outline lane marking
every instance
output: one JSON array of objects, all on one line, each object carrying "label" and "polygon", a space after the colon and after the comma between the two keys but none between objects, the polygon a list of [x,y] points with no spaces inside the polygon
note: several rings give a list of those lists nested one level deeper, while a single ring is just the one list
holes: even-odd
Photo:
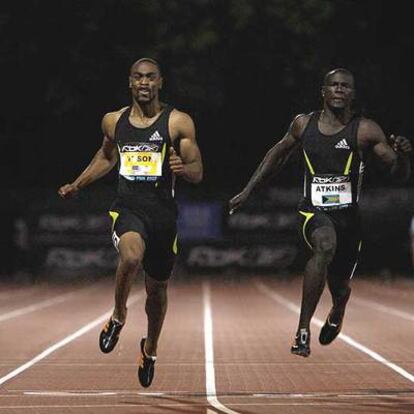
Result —
[{"label": "lane marking", "polygon": [[76,295],[79,291],[75,291],[57,296],[51,299],[47,299],[22,308],[17,309],[0,315],[0,322],[1,322],[33,312],[40,310],[53,305],[61,303],[67,300]]},{"label": "lane marking", "polygon": [[205,355],[205,364],[206,384],[207,400],[210,404],[212,406],[222,412],[229,414],[240,414],[228,408],[219,402],[217,397],[215,381],[214,356],[213,337],[213,327],[211,305],[211,296],[210,285],[207,281],[203,281],[203,287],[204,317],[204,333]]},{"label": "lane marking", "polygon": [[[167,403],[154,405],[152,404],[144,404],[128,402],[123,404],[78,404],[62,405],[64,404],[56,405],[20,405],[0,406],[0,410],[23,409],[41,409],[45,410],[50,409],[63,409],[68,408],[72,410],[80,408],[88,409],[99,408],[141,408],[147,408],[152,409],[155,407],[166,407],[164,408],[173,407],[204,407],[207,403],[195,403],[191,404],[181,403]],[[40,411],[36,411],[36,414],[39,414]],[[10,411],[6,411],[7,414]]]},{"label": "lane marking", "polygon": [[[253,399],[258,398],[281,399],[310,399],[333,398],[343,399],[386,398],[413,398],[414,391],[408,390],[402,390],[385,392],[381,391],[351,392],[347,393],[335,392],[319,392],[299,393],[265,392],[259,393],[241,392],[235,392],[219,394],[221,398]],[[163,397],[167,398],[180,396],[188,398],[206,398],[208,393],[192,392],[175,392],[171,391],[159,392],[124,391],[120,390],[101,390],[103,391],[89,390],[82,391],[74,390],[38,391],[18,391],[11,395],[9,389],[7,395],[0,395],[0,398],[5,397],[17,397],[21,395],[48,397],[79,397],[122,396]]]},{"label": "lane marking", "polygon": [[[48,405],[44,404],[40,405],[20,405],[0,406],[0,410],[23,409],[47,409],[68,408],[72,409],[81,408],[127,408],[136,407],[153,409],[156,407],[162,408],[177,407],[204,407],[206,403],[176,403],[150,404],[131,403],[117,404],[92,404]],[[243,408],[244,407],[285,407],[296,406],[303,407],[313,406],[320,407],[349,407],[350,411],[347,412],[352,412],[352,408],[355,408],[355,402],[339,402],[335,401],[331,402],[315,402],[307,401],[305,402],[268,402],[238,403],[232,403],[232,405]],[[402,406],[413,407],[413,401],[393,401],[385,402],[380,401],[375,402],[375,406],[388,407],[395,407]],[[218,414],[214,411],[207,408],[207,414]],[[374,404],[371,400],[368,404]],[[364,402],[359,403],[364,405]]]},{"label": "lane marking", "polygon": [[[401,367],[389,361],[381,355],[358,342],[347,335],[339,333],[338,338],[361,352],[366,354],[373,359],[391,369],[408,380],[414,383],[414,375],[405,370]],[[268,297],[291,310],[300,316],[300,307],[291,302],[275,292],[269,287],[262,282],[256,281],[255,284],[260,291]],[[313,317],[311,322],[321,328],[325,322],[317,318]]]},{"label": "lane marking", "polygon": [[36,396],[40,396],[63,397],[74,397],[72,396],[78,397],[83,396],[81,397],[102,396],[116,396],[120,394],[117,392],[104,392],[106,391],[100,392],[77,392],[55,391],[28,391],[30,392],[26,392],[22,393],[25,395]]},{"label": "lane marking", "polygon": [[[61,348],[83,335],[91,330],[97,326],[103,323],[112,315],[113,309],[111,309],[99,317],[63,339],[55,344],[46,349],[42,352],[24,364],[12,371],[6,375],[0,378],[0,385],[1,385],[25,371],[57,350]],[[134,303],[138,301],[143,294],[143,292],[139,292],[131,297],[128,302],[128,306],[130,306]]]},{"label": "lane marking", "polygon": [[379,304],[377,302],[364,299],[356,297],[352,297],[351,301],[357,304],[365,306],[375,310],[378,310],[388,314],[402,318],[410,321],[414,321],[414,315],[407,312],[398,310],[394,308]]},{"label": "lane marking", "polygon": [[403,392],[389,393],[364,392],[358,393],[348,393],[350,394],[342,393],[325,392],[317,393],[279,393],[260,393],[252,394],[252,397],[266,398],[273,399],[317,399],[330,398],[347,399],[382,398],[405,398],[403,397],[412,398],[414,393],[411,391],[401,391]]},{"label": "lane marking", "polygon": [[168,394],[164,392],[142,392],[114,391],[96,391],[90,390],[92,391],[24,391],[23,393],[24,395],[39,396],[49,396],[53,397],[56,396],[66,396],[70,397],[73,396],[80,397],[87,396],[85,397],[96,396],[133,396],[140,395],[138,396],[159,397]]},{"label": "lane marking", "polygon": [[[79,363],[75,362],[71,363],[67,362],[68,363],[63,363],[52,361],[48,362],[44,362],[41,364],[42,366],[63,367],[68,367],[66,366],[72,367],[76,366],[83,367],[130,367],[137,367],[136,363]],[[187,366],[192,367],[205,366],[204,362],[202,363],[190,363],[182,362],[184,363],[179,362],[173,363],[158,363],[157,361],[157,366],[170,366],[174,367],[179,366]],[[0,367],[7,367],[14,366],[20,361],[15,361],[14,363],[10,362],[6,363],[0,363]],[[231,364],[237,365],[235,362]]]}]

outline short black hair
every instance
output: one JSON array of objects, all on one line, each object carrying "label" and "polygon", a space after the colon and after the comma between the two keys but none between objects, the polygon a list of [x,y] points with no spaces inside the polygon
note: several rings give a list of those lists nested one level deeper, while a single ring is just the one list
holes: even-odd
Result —
[{"label": "short black hair", "polygon": [[162,76],[162,72],[160,63],[156,60],[152,58],[148,57],[143,57],[134,62],[131,66],[130,71],[132,71],[132,69],[134,66],[144,62],[148,62],[154,64],[157,68],[159,72],[160,76]]},{"label": "short black hair", "polygon": [[342,73],[351,76],[354,81],[354,76],[352,72],[345,68],[343,68],[339,67],[341,68],[336,68],[326,73],[323,79],[323,84],[324,86],[328,84],[327,83],[330,77],[337,73]]}]

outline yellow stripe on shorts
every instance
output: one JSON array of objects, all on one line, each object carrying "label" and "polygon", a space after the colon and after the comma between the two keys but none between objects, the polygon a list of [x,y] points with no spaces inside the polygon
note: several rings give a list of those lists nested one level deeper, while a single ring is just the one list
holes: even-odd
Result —
[{"label": "yellow stripe on shorts", "polygon": [[178,253],[178,242],[177,235],[176,235],[173,243],[172,250],[175,255],[179,254]]},{"label": "yellow stripe on shorts", "polygon": [[305,218],[305,220],[302,228],[303,236],[304,239],[308,246],[313,250],[313,248],[306,236],[306,226],[311,218],[313,217],[315,213],[299,211],[299,213],[303,215]]},{"label": "yellow stripe on shorts", "polygon": [[119,217],[119,213],[114,211],[109,211],[109,215],[111,216],[112,220],[112,230],[113,232],[116,221],[118,218]]}]

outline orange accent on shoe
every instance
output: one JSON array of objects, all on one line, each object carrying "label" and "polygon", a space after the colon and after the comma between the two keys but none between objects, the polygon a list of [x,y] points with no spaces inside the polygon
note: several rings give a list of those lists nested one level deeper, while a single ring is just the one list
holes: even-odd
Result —
[{"label": "orange accent on shoe", "polygon": [[144,358],[142,354],[143,353],[141,353],[138,358],[137,361],[138,365],[142,368],[144,368]]}]

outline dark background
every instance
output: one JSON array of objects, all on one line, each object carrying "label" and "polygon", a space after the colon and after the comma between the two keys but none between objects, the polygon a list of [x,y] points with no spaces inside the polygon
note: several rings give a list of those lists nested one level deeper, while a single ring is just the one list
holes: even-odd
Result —
[{"label": "dark background", "polygon": [[[102,142],[100,123],[104,114],[129,104],[128,75],[130,65],[141,56],[157,58],[162,64],[165,81],[162,99],[189,113],[196,123],[198,142],[204,159],[205,175],[204,182],[197,186],[179,183],[178,190],[193,197],[225,199],[241,190],[268,149],[281,138],[294,115],[320,108],[320,87],[323,76],[327,71],[339,66],[348,68],[355,74],[357,93],[356,106],[367,116],[376,120],[388,135],[392,133],[413,137],[412,102],[414,87],[412,56],[414,49],[414,34],[409,1],[341,0],[192,0],[145,1],[135,0],[63,1],[20,0],[2,3],[0,14],[0,54],[2,107],[0,129],[2,147],[1,184],[7,218],[20,214],[38,201],[35,194],[52,194],[61,185],[74,179],[89,162]],[[289,162],[274,184],[280,187],[300,187],[302,183],[302,161],[298,153]],[[392,184],[373,166],[368,171],[365,184],[367,189],[386,188]],[[111,187],[116,181],[115,171],[93,186]],[[412,178],[405,188],[412,189]]]},{"label": "dark background", "polygon": [[240,189],[268,148],[281,137],[295,114],[318,108],[321,79],[326,71],[338,66],[349,68],[355,74],[359,105],[383,126],[385,131],[413,136],[413,124],[411,120],[414,77],[410,63],[414,48],[414,39],[409,2],[366,0],[308,1],[256,0],[212,1],[194,0],[142,1],[136,0],[62,1],[26,0],[10,2],[0,15],[3,118],[2,122],[3,160],[7,173],[12,172],[10,179],[2,184],[10,188],[33,186],[56,186],[74,178],[89,161],[101,142],[100,122],[104,114],[130,103],[127,81],[129,67],[138,57],[149,56],[159,59],[164,66],[165,86],[163,98],[193,116],[197,126],[199,144],[203,153],[206,171],[204,187]]}]

